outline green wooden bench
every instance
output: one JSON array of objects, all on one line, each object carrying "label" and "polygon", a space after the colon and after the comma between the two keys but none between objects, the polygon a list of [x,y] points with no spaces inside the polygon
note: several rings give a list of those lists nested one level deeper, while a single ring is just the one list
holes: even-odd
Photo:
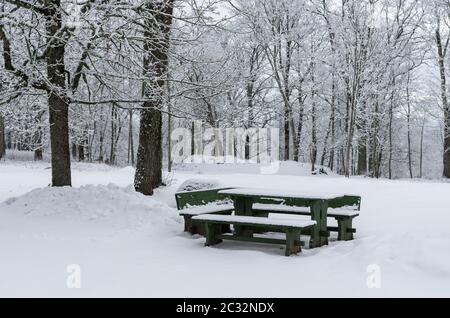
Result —
[{"label": "green wooden bench", "polygon": [[[192,234],[204,234],[204,230],[202,226],[195,225],[191,221],[192,217],[195,216],[205,214],[218,214],[225,215],[233,213],[234,207],[232,201],[225,197],[218,195],[218,191],[230,188],[215,188],[215,189],[184,191],[175,193],[176,201],[180,216],[183,216],[184,220],[184,231],[189,232]],[[229,226],[224,225],[222,228],[222,232],[230,232]]]},{"label": "green wooden bench", "polygon": [[[329,200],[328,204],[327,217],[331,217],[336,219],[338,225],[337,227],[327,226],[327,230],[339,233],[338,234],[338,240],[343,240],[345,241],[353,239],[353,234],[356,233],[356,229],[352,225],[353,219],[359,215],[361,200],[361,196],[354,196],[348,195],[341,198]],[[311,215],[310,208],[290,206],[279,204],[254,203],[252,207],[253,212],[257,215],[266,215],[269,213],[285,214],[304,215]]]},{"label": "green wooden bench", "polygon": [[[218,244],[225,240],[247,241],[252,242],[278,244],[285,244],[285,255],[287,256],[301,252],[301,247],[302,243],[300,239],[301,232],[306,229],[310,229],[316,225],[316,222],[311,220],[306,221],[300,220],[289,220],[265,218],[253,216],[220,215],[214,214],[205,214],[192,217],[192,222],[195,223],[203,224],[205,228],[205,233],[206,241],[205,246],[210,246]],[[259,237],[243,235],[229,234],[224,234],[220,231],[223,225],[245,226],[247,228],[261,229],[267,232],[277,232],[286,234],[286,240],[264,237]]]}]

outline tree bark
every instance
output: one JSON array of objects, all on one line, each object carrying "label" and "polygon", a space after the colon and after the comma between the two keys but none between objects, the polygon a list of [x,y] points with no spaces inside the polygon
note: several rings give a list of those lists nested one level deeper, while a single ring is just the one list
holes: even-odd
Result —
[{"label": "tree bark", "polygon": [[38,128],[33,137],[33,143],[34,155],[34,159],[35,161],[39,161],[43,160],[42,140],[42,132],[41,128]]},{"label": "tree bark", "polygon": [[312,66],[311,67],[311,79],[313,87],[312,90],[312,94],[311,98],[312,98],[311,121],[311,147],[310,152],[311,166],[311,170],[314,171],[317,158],[317,145],[316,122],[316,102],[315,97],[316,99],[315,75],[314,77],[315,67],[314,62],[311,62]]},{"label": "tree bark", "polygon": [[71,174],[69,136],[68,107],[68,101],[65,90],[66,89],[65,76],[65,44],[63,39],[55,35],[59,32],[62,27],[61,5],[60,0],[45,0],[46,10],[45,18],[47,42],[49,46],[46,53],[47,74],[49,82],[53,85],[47,94],[49,110],[50,136],[52,172],[52,186],[71,186]]},{"label": "tree bark", "polygon": [[2,116],[0,116],[0,159],[4,157],[6,154],[6,145],[5,130],[4,117]]},{"label": "tree bark", "polygon": [[407,82],[406,90],[407,108],[407,139],[408,165],[410,177],[411,179],[413,178],[412,161],[411,137],[411,110],[410,89],[410,74],[408,71]]},{"label": "tree bark", "polygon": [[422,124],[421,130],[420,145],[420,149],[419,166],[419,177],[422,178],[423,176],[423,143],[424,137],[425,123],[425,119]]},{"label": "tree bark", "polygon": [[72,158],[75,159],[77,158],[77,147],[76,143],[72,142],[71,149]]},{"label": "tree bark", "polygon": [[446,82],[446,76],[445,65],[444,61],[447,47],[442,44],[439,22],[435,34],[435,38],[437,46],[438,52],[438,61],[440,74],[441,88],[441,94],[442,104],[444,112],[444,139],[443,162],[443,177],[450,178],[450,111],[447,93]]},{"label": "tree bark", "polygon": [[367,175],[367,135],[364,131],[366,124],[366,117],[365,119],[366,113],[367,103],[364,101],[362,101],[362,109],[359,116],[359,124],[356,125],[360,133],[360,137],[358,141],[357,166],[357,175]]},{"label": "tree bark", "polygon": [[81,162],[85,160],[85,148],[84,143],[82,143],[78,145],[78,160]]},{"label": "tree bark", "polygon": [[131,110],[129,110],[129,124],[128,131],[129,129],[128,140],[128,164],[130,164],[130,162],[133,167],[135,163],[134,150],[133,130],[133,121],[132,123],[133,117],[133,111]]},{"label": "tree bark", "polygon": [[168,63],[168,52],[170,41],[170,31],[172,22],[173,4],[174,0],[167,0],[159,2],[147,4],[143,9],[150,11],[144,13],[144,22],[145,26],[144,35],[145,40],[144,47],[146,54],[143,62],[144,74],[147,79],[143,86],[143,96],[149,100],[145,102],[141,111],[138,153],[134,185],[136,190],[145,195],[153,195],[153,189],[162,183],[162,117],[161,110],[164,104],[163,100],[165,81],[164,77],[166,76]]}]

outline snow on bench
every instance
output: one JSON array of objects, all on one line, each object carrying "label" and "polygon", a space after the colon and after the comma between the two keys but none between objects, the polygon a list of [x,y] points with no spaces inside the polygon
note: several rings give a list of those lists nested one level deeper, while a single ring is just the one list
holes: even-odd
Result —
[{"label": "snow on bench", "polygon": [[202,215],[194,216],[191,220],[200,221],[223,222],[233,224],[245,224],[243,225],[251,224],[258,225],[279,226],[301,228],[305,228],[310,227],[316,225],[316,221],[310,220],[294,220],[280,219],[276,219],[261,217],[246,216],[226,215],[204,214]]},{"label": "snow on bench", "polygon": [[195,216],[204,214],[215,213],[224,212],[229,211],[234,209],[234,208],[233,204],[226,203],[228,204],[210,204],[198,206],[188,207],[181,210],[179,210],[179,214],[182,215]]},{"label": "snow on bench", "polygon": [[[298,214],[309,215],[310,213],[310,207],[304,207],[290,206],[278,204],[268,204],[254,203],[252,209],[258,211],[268,211],[273,212]],[[328,208],[327,215],[331,217],[339,216],[343,216],[354,217],[359,215],[359,211],[346,208]]]},{"label": "snow on bench", "polygon": [[[307,221],[300,220],[274,219],[264,217],[248,216],[225,215],[209,214],[193,216],[191,221],[204,224],[206,231],[206,239],[205,246],[212,246],[220,243],[224,240],[230,240],[254,242],[260,243],[281,244],[286,244],[285,255],[289,256],[300,252],[302,243],[300,237],[302,230],[316,225],[316,221],[311,220]],[[277,239],[265,237],[254,237],[252,227],[261,228],[268,231],[281,232],[286,233],[286,240]],[[231,234],[220,234],[216,225],[235,225],[235,231]]]}]

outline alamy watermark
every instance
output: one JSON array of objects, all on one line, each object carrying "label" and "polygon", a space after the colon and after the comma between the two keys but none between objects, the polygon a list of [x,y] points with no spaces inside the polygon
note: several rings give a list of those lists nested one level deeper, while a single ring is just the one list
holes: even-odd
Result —
[{"label": "alamy watermark", "polygon": [[263,174],[273,174],[279,171],[279,128],[227,128],[223,129],[219,128],[205,128],[201,121],[195,121],[191,129],[185,128],[177,128],[171,134],[171,139],[173,143],[171,151],[172,161],[176,163],[256,163],[261,164],[260,171]]},{"label": "alamy watermark", "polygon": [[82,3],[77,0],[73,0],[73,1],[67,4],[66,11],[67,16],[66,19],[66,25],[71,28],[77,28],[81,26],[81,13]]},{"label": "alamy watermark", "polygon": [[371,265],[367,266],[366,271],[368,275],[366,280],[367,288],[372,289],[380,289],[381,287],[381,267],[377,264],[369,264]]},{"label": "alamy watermark", "polygon": [[66,273],[70,274],[66,277],[66,284],[67,288],[72,289],[80,289],[81,287],[81,266],[77,264],[71,264],[66,267]]}]

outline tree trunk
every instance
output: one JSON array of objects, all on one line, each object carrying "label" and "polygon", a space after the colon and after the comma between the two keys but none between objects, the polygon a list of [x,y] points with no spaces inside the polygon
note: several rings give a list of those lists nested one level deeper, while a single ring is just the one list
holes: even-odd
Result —
[{"label": "tree trunk", "polygon": [[425,119],[422,124],[421,130],[420,145],[420,150],[419,167],[419,177],[422,178],[423,176],[423,144],[425,125]]},{"label": "tree trunk", "polygon": [[[393,118],[394,98],[394,92],[392,92],[391,97],[391,99],[389,107],[389,116],[388,133],[389,145],[388,166],[388,175],[389,179],[392,179],[392,169],[393,149]],[[395,85],[395,81],[394,80],[393,85]],[[394,91],[394,89],[392,86],[392,90]]]},{"label": "tree trunk", "polygon": [[441,88],[441,94],[442,104],[444,112],[444,140],[443,163],[443,177],[450,178],[450,111],[446,87],[446,75],[444,59],[446,54],[446,48],[444,48],[441,39],[439,23],[435,34],[438,53],[438,61],[440,74]]},{"label": "tree trunk", "polygon": [[42,133],[41,128],[38,128],[33,137],[33,143],[34,155],[34,159],[35,161],[39,161],[43,160],[42,141]]},{"label": "tree trunk", "polygon": [[316,99],[315,101],[316,95],[315,78],[314,74],[315,70],[315,63],[311,61],[311,79],[313,87],[312,90],[312,98],[311,121],[312,125],[311,126],[312,131],[311,132],[311,147],[310,151],[311,163],[311,167],[312,171],[314,171],[317,158],[317,145],[316,122]]},{"label": "tree trunk", "polygon": [[5,130],[4,117],[0,115],[0,159],[4,157],[6,153],[6,145]]},{"label": "tree trunk", "polygon": [[367,105],[366,101],[362,101],[362,108],[357,126],[360,136],[358,141],[357,166],[357,175],[367,175],[367,135],[364,131],[366,126],[366,118]]},{"label": "tree trunk", "polygon": [[411,109],[410,92],[409,88],[410,84],[410,74],[408,71],[407,82],[406,90],[407,108],[407,139],[408,165],[410,177],[411,179],[413,178],[412,161],[411,139]]},{"label": "tree trunk", "polygon": [[135,163],[134,153],[134,149],[133,130],[133,121],[132,123],[133,117],[133,111],[131,110],[129,110],[129,124],[128,131],[129,129],[128,140],[128,164],[132,163],[131,164],[133,167]]},{"label": "tree trunk", "polygon": [[300,106],[299,115],[299,120],[297,126],[297,131],[296,146],[294,149],[294,161],[300,162],[300,146],[302,135],[303,125],[304,109],[304,105],[302,105]]},{"label": "tree trunk", "polygon": [[115,143],[116,135],[117,123],[116,125],[117,117],[117,112],[114,105],[112,105],[111,110],[111,115],[110,128],[111,132],[110,137],[110,145],[109,164],[114,166],[115,162]]},{"label": "tree trunk", "polygon": [[321,158],[320,163],[321,166],[324,166],[327,152],[328,152],[328,143],[329,137],[331,133],[332,123],[333,119],[333,115],[330,115],[329,123],[324,141],[324,144]]},{"label": "tree trunk", "polygon": [[168,71],[167,76],[168,81],[167,84],[167,104],[168,116],[167,120],[168,130],[167,138],[168,145],[167,154],[168,168],[168,172],[172,172],[172,142],[171,138],[172,130],[172,116],[171,111],[172,113],[171,96],[171,89],[170,74]]},{"label": "tree trunk", "polygon": [[46,21],[46,28],[47,42],[52,42],[47,49],[46,56],[47,72],[48,80],[52,85],[51,89],[47,92],[49,112],[51,153],[52,173],[52,186],[71,186],[70,150],[69,141],[68,100],[65,94],[66,85],[65,80],[65,45],[64,40],[56,36],[63,26],[62,21],[60,0],[45,0],[47,10],[45,15]]},{"label": "tree trunk", "polygon": [[73,142],[71,148],[72,158],[75,159],[77,158],[77,147],[76,143]]},{"label": "tree trunk", "polygon": [[164,77],[166,76],[168,63],[168,52],[170,41],[170,30],[172,22],[173,4],[174,0],[167,0],[159,2],[146,4],[143,9],[150,11],[144,13],[144,22],[145,26],[144,35],[145,40],[144,49],[146,53],[143,63],[143,67],[147,80],[143,86],[143,95],[148,101],[144,102],[141,114],[138,152],[134,186],[137,191],[146,195],[153,195],[153,189],[162,183],[162,116],[161,111],[163,104],[164,87],[166,83]]},{"label": "tree trunk", "polygon": [[78,145],[78,160],[81,162],[85,160],[85,147],[83,141],[82,143]]}]

